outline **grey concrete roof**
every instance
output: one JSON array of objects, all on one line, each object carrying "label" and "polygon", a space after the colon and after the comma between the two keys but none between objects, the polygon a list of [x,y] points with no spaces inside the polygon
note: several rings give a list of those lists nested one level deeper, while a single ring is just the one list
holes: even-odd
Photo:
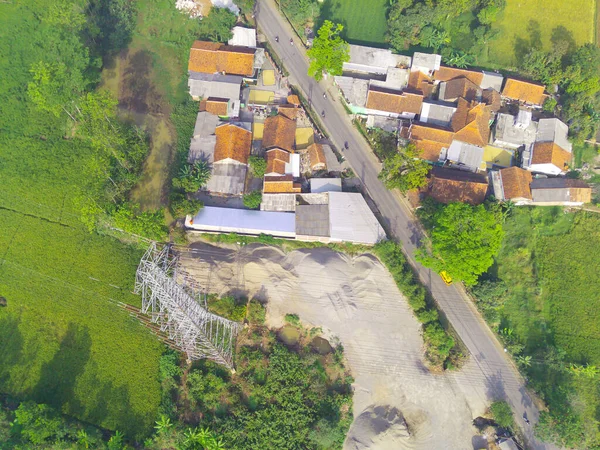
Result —
[{"label": "grey concrete roof", "polygon": [[214,134],[217,126],[219,123],[219,118],[216,116],[205,111],[198,113],[197,118],[195,124],[193,137],[208,136]]},{"label": "grey concrete roof", "polygon": [[296,235],[323,237],[328,237],[330,232],[329,227],[329,205],[298,205],[296,208]]},{"label": "grey concrete roof", "polygon": [[310,178],[310,185],[311,193],[322,193],[335,191],[336,192],[342,192],[342,184],[340,178]]},{"label": "grey concrete roof", "polygon": [[350,61],[343,64],[343,70],[350,71],[357,71],[371,73],[386,74],[388,67],[396,67],[400,65],[410,66],[411,62],[411,57],[393,54],[390,49],[384,49],[355,45],[350,45]]},{"label": "grey concrete roof", "polygon": [[438,126],[445,127],[451,126],[452,117],[456,110],[456,106],[429,102],[423,102],[419,119],[422,122]]},{"label": "grey concrete roof", "polygon": [[211,176],[206,187],[209,192],[234,195],[241,195],[244,191],[245,181],[247,169],[247,165],[239,163],[227,161],[229,162],[218,162],[213,164]]},{"label": "grey concrete roof", "polygon": [[523,129],[515,126],[515,117],[509,114],[504,114],[502,113],[497,115],[496,124],[494,130],[494,145],[508,145],[512,148],[517,148],[522,145],[526,144],[530,144],[535,141],[538,123],[536,122],[530,122],[527,128]]},{"label": "grey concrete roof", "polygon": [[501,93],[501,90],[504,78],[501,74],[493,72],[489,72],[483,71],[483,78],[480,86],[483,90],[491,88]]},{"label": "grey concrete roof", "polygon": [[188,84],[191,96],[204,98],[213,97],[230,99],[239,101],[242,77],[229,75],[215,74],[208,74],[189,71],[189,75]]},{"label": "grey concrete roof", "polygon": [[470,170],[474,172],[478,170],[482,163],[483,159],[483,148],[463,142],[454,140],[448,149],[447,154],[447,159],[455,163],[459,166],[465,166]]},{"label": "grey concrete roof", "polygon": [[189,228],[206,231],[233,232],[252,234],[268,233],[277,236],[282,236],[295,237],[295,214],[286,212],[256,211],[252,210],[225,208],[204,206],[193,218],[193,223],[188,226]]},{"label": "grey concrete roof", "polygon": [[394,90],[401,90],[407,87],[409,79],[410,73],[410,69],[393,68],[389,68],[386,77],[385,81],[375,80],[371,80],[371,85]]},{"label": "grey concrete roof", "polygon": [[366,244],[374,244],[385,238],[385,232],[363,198],[362,194],[358,193],[329,192],[329,206],[330,236],[333,241],[347,241]]},{"label": "grey concrete roof", "polygon": [[417,52],[416,51],[413,55],[411,70],[419,70],[423,72],[433,72],[431,71],[439,70],[441,62],[441,55]]},{"label": "grey concrete roof", "polygon": [[568,126],[563,122],[556,118],[551,118],[547,119],[540,119],[539,122],[536,137],[536,142],[554,142],[564,149],[570,152],[572,151],[572,143],[568,141]]},{"label": "grey concrete roof", "polygon": [[581,180],[574,179],[563,177],[558,177],[556,178],[534,178],[530,185],[531,189],[550,189],[573,188],[589,188],[588,184]]},{"label": "grey concrete roof", "polygon": [[379,116],[370,114],[367,115],[366,126],[370,128],[378,128],[390,132],[398,132],[400,129],[402,124],[402,120],[397,118],[393,118],[384,116]]},{"label": "grey concrete roof", "polygon": [[335,79],[336,84],[338,85],[347,101],[352,104],[357,106],[364,107],[366,104],[369,81],[367,80],[343,76],[336,76]]},{"label": "grey concrete roof", "polygon": [[238,26],[234,26],[232,30],[233,36],[228,42],[229,45],[250,47],[255,49],[257,45],[256,34],[256,29],[247,28]]}]

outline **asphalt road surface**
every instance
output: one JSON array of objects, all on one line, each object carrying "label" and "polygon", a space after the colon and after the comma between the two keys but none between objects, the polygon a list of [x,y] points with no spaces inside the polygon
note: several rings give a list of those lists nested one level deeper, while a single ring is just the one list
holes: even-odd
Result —
[{"label": "asphalt road surface", "polygon": [[[420,228],[405,202],[398,193],[390,192],[377,178],[381,165],[365,140],[355,128],[340,102],[336,89],[329,79],[319,83],[307,75],[308,62],[303,44],[298,40],[289,24],[280,14],[274,0],[259,0],[256,13],[258,25],[290,74],[290,82],[302,90],[314,109],[319,114],[331,140],[338,149],[342,149],[344,155],[379,210],[386,229],[402,243],[410,261],[416,269],[470,353],[471,361],[466,369],[480,378],[482,386],[465,386],[466,389],[485,389],[485,395],[489,398],[505,399],[513,407],[516,423],[521,426],[529,447],[535,449],[556,448],[551,445],[540,443],[534,439],[532,427],[538,422],[539,411],[525,387],[523,380],[498,341],[479,314],[460,285],[448,286],[432,271],[415,262],[413,255],[420,238]],[[527,426],[522,418],[525,413],[532,426]],[[457,373],[457,380],[461,380],[461,374]],[[346,141],[349,148],[343,149]],[[274,39],[278,35],[279,43]],[[327,98],[322,97],[327,91]]]}]

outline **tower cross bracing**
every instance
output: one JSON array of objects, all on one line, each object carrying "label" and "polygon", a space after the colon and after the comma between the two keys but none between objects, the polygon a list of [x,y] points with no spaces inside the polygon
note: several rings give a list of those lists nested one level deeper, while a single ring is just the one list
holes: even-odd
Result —
[{"label": "tower cross bracing", "polygon": [[135,293],[142,295],[142,313],[150,315],[152,322],[159,324],[161,331],[165,331],[181,350],[185,352],[190,360],[208,359],[223,365],[233,371],[233,347],[240,325],[236,322],[221,317],[208,311],[194,297],[194,291],[177,283],[173,275],[176,265],[175,259],[169,257],[169,247],[166,246],[160,251],[153,242],[142,258],[136,273]]}]

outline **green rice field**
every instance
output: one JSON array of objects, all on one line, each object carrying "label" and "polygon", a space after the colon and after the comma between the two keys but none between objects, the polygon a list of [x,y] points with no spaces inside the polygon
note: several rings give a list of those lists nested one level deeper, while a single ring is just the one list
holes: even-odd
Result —
[{"label": "green rice field", "polygon": [[595,41],[596,0],[507,0],[506,7],[493,27],[501,34],[490,44],[489,59],[489,64],[498,67],[509,67],[515,65],[519,53],[537,43],[541,43],[542,47],[546,49],[550,48],[553,36],[570,36],[577,46]]}]

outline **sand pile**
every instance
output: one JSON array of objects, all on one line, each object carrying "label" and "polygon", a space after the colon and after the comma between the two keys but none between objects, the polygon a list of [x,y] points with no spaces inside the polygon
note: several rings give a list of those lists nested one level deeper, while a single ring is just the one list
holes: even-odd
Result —
[{"label": "sand pile", "polygon": [[233,250],[197,243],[181,253],[180,266],[209,292],[224,294],[234,292],[267,300],[267,320],[271,326],[281,326],[286,313],[295,313],[308,325],[322,327],[326,338],[342,343],[355,380],[354,407],[354,420],[346,442],[347,449],[473,449],[472,439],[476,433],[471,420],[484,411],[470,411],[485,403],[485,399],[475,398],[477,392],[466,386],[459,387],[456,375],[432,375],[424,365],[420,326],[385,268],[371,255],[351,257],[325,249],[298,250],[285,255],[280,249],[268,246],[252,245]]}]

